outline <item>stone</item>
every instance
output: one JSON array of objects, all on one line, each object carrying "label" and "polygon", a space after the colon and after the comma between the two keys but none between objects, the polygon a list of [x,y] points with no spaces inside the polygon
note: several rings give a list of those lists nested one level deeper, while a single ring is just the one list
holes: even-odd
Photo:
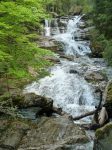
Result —
[{"label": "stone", "polygon": [[69,11],[69,15],[80,15],[81,11],[82,13],[83,7],[82,6],[78,6],[74,5],[74,7],[73,5]]},{"label": "stone", "polygon": [[108,90],[106,100],[104,106],[104,108],[105,106],[108,113],[108,116],[111,117],[112,117],[112,82],[110,82],[108,88]]},{"label": "stone", "polygon": [[63,53],[63,48],[60,42],[58,41],[56,41],[50,37],[41,35],[39,35],[39,41],[35,41],[36,44],[41,48],[48,49],[46,50],[51,50],[52,52],[59,53]]},{"label": "stone", "polygon": [[60,55],[60,58],[64,58],[70,60],[68,61],[73,61],[74,60],[74,56],[72,55]]},{"label": "stone", "polygon": [[47,57],[46,60],[48,60],[50,62],[55,63],[59,63],[60,61],[60,59],[56,58]]},{"label": "stone", "polygon": [[16,149],[19,143],[24,135],[26,131],[30,129],[30,126],[21,122],[12,122],[10,126],[8,128],[0,138],[0,147],[3,148],[8,148],[6,149],[11,150]]},{"label": "stone", "polygon": [[39,95],[37,95],[34,93],[28,93],[24,94],[14,94],[12,95],[13,105],[15,105],[20,108],[36,107],[38,107],[42,108],[42,112],[45,113],[51,111],[51,110],[53,106],[53,100],[49,98],[44,97]]},{"label": "stone", "polygon": [[72,74],[76,74],[79,73],[75,70],[70,70],[69,73]]},{"label": "stone", "polygon": [[89,82],[94,82],[92,81],[96,82],[103,81],[108,81],[108,80],[107,76],[102,73],[98,72],[94,72],[90,74],[86,76],[85,75],[85,80],[87,80]]},{"label": "stone", "polygon": [[96,130],[95,135],[94,150],[100,150],[98,149],[107,150],[111,150],[112,148],[112,122],[105,125],[105,126]]},{"label": "stone", "polygon": [[93,57],[98,58],[102,58],[103,57],[102,52],[103,54],[103,50],[97,42],[92,42],[90,46],[90,47]]},{"label": "stone", "polygon": [[[21,141],[21,143],[18,150],[22,150],[22,149],[26,150],[35,148],[37,150],[47,150],[45,149],[54,150],[60,150],[66,147],[67,149],[68,150],[69,150],[71,146],[72,145],[77,143],[78,144],[82,145],[88,142],[90,142],[89,141],[88,137],[87,137],[84,129],[79,125],[74,124],[72,119],[70,119],[70,115],[66,113],[64,114],[66,115],[59,117],[61,118],[53,118],[49,117],[49,118],[44,116],[40,118],[39,122],[35,123],[37,124],[37,127],[36,128],[29,131],[27,131],[27,135],[22,139],[23,143]],[[72,147],[71,149],[72,150]]]}]

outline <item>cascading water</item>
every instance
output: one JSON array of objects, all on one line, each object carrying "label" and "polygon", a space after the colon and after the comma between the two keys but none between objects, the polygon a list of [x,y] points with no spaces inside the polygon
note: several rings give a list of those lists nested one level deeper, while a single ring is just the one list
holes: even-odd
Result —
[{"label": "cascading water", "polygon": [[[72,62],[65,60],[60,59],[61,63],[61,65],[55,65],[51,70],[52,77],[44,77],[46,78],[40,80],[40,84],[35,82],[31,85],[26,87],[27,92],[34,92],[37,94],[42,95],[46,97],[52,98],[54,101],[54,106],[58,106],[63,108],[63,110],[73,115],[74,116],[80,115],[85,112],[85,113],[94,109],[93,100],[94,98],[92,94],[92,90],[91,88],[85,80],[84,77],[82,77],[77,74],[70,73],[70,69],[71,70],[76,68],[80,73],[81,67],[79,66],[79,62]],[[77,24],[81,18],[81,16],[76,16],[73,20],[69,20],[66,33],[62,34],[59,34],[53,37],[55,40],[60,41],[63,43],[64,50],[66,55],[74,55],[75,57],[75,54],[81,55],[85,55],[85,54],[90,52],[90,51],[89,47],[82,45],[75,41],[73,37],[75,32],[76,35],[77,33]],[[90,121],[88,116],[86,119],[82,119],[84,122],[84,120],[88,122],[89,121]],[[46,21],[46,26],[48,26],[48,21]],[[57,27],[57,19],[55,23]]]},{"label": "cascading water", "polygon": [[[54,106],[62,107],[63,110],[71,114],[73,117],[78,116],[87,112],[95,109],[94,94],[94,89],[88,84],[84,78],[84,77],[87,73],[91,73],[92,71],[96,71],[104,69],[105,67],[98,64],[98,65],[94,63],[94,59],[90,60],[88,56],[85,54],[90,53],[90,49],[85,42],[85,41],[80,40],[80,36],[79,36],[82,31],[82,30],[78,28],[78,24],[80,24],[80,22],[81,16],[77,16],[68,21],[66,33],[60,34],[60,32],[59,31],[52,37],[56,40],[61,42],[64,50],[65,55],[74,55],[74,59],[73,61],[69,61],[65,59],[60,59],[60,64],[57,64],[50,68],[49,69],[52,75],[51,77],[46,77],[40,80],[40,84],[35,82],[30,85],[27,86],[25,90],[27,92],[33,92],[39,95],[46,96],[44,97],[52,98]],[[45,35],[47,36],[51,36],[51,24],[52,23],[47,20],[45,20]],[[90,117],[86,117],[74,123],[82,123],[87,122],[87,123],[91,121]],[[93,144],[92,140],[87,147],[88,150],[92,150]],[[55,27],[53,29],[54,31],[57,27],[59,29],[57,21],[57,19],[55,19],[54,24]],[[74,36],[75,36],[79,37],[78,38],[77,42],[74,37]],[[61,20],[63,23],[67,21],[65,21]],[[88,134],[92,134],[92,131],[91,133]]]},{"label": "cascading water", "polygon": [[50,36],[50,30],[51,24],[51,20],[49,20],[49,21],[45,19],[45,28],[44,26],[45,34],[46,36]]}]

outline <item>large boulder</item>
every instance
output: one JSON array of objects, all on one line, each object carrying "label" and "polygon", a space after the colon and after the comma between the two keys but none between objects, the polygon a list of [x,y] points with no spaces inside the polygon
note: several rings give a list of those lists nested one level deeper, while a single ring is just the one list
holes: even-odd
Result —
[{"label": "large boulder", "polygon": [[34,93],[28,93],[24,94],[14,94],[10,97],[12,97],[13,105],[18,107],[21,108],[37,107],[38,107],[42,109],[41,111],[44,113],[51,111],[53,106],[53,100],[49,98],[44,97],[39,95],[37,95]]},{"label": "large boulder", "polygon": [[96,42],[92,42],[90,46],[91,52],[92,52],[92,56],[96,58],[102,58],[104,56],[102,55],[103,51],[100,45],[101,44],[99,44]]},{"label": "large boulder", "polygon": [[4,150],[5,147],[6,149],[7,150],[13,150],[17,148],[19,143],[20,142],[22,138],[25,134],[27,131],[28,130],[30,129],[30,126],[27,124],[20,122],[16,121],[18,122],[13,122],[8,126],[6,131],[4,133],[4,130],[0,138],[0,148],[3,150]]},{"label": "large boulder", "polygon": [[82,6],[78,6],[74,5],[74,7],[73,5],[69,11],[69,15],[80,15],[81,11],[82,13],[83,7]]},{"label": "large boulder", "polygon": [[101,128],[96,130],[95,135],[94,150],[101,150],[99,149],[106,150],[111,150],[112,148],[112,123],[108,123],[108,124]]},{"label": "large boulder", "polygon": [[108,113],[109,117],[112,117],[112,82],[111,82],[108,87],[107,95],[104,106],[105,106]]},{"label": "large boulder", "polygon": [[[36,149],[37,150],[48,150],[46,149],[53,150],[60,150],[64,149],[66,150],[70,149],[72,150],[78,146],[84,145],[85,143],[89,142],[89,140],[83,128],[79,125],[75,125],[72,120],[72,118],[69,114],[65,114],[63,117],[57,118],[53,118],[41,117],[37,124],[37,127],[34,128],[28,132],[27,131],[27,135],[21,140],[24,142],[21,142],[18,150]],[[85,149],[82,150],[86,150],[86,147]]]},{"label": "large boulder", "polygon": [[32,149],[41,150],[48,150],[46,149],[53,150],[68,150],[81,149],[86,150],[87,148],[86,143],[90,142],[89,141],[89,138],[88,138],[84,129],[79,125],[73,123],[72,116],[71,116],[65,112],[63,112],[63,116],[59,117],[60,118],[52,117],[54,116],[48,117],[44,116],[40,118],[37,118],[35,121],[31,120],[24,120],[9,122],[5,120],[4,120],[1,122],[0,123],[4,124],[4,127],[0,126],[1,131],[0,138],[0,150],[16,150],[14,149],[23,150],[28,150]]},{"label": "large boulder", "polygon": [[39,40],[34,42],[41,48],[45,48],[44,49],[50,50],[56,53],[63,53],[63,48],[60,42],[58,42],[51,38],[51,37],[40,35],[39,38]]},{"label": "large boulder", "polygon": [[85,80],[87,80],[89,82],[94,82],[92,81],[96,82],[103,81],[108,81],[108,79],[106,75],[102,73],[98,72],[94,72],[90,74],[86,76],[85,75]]}]

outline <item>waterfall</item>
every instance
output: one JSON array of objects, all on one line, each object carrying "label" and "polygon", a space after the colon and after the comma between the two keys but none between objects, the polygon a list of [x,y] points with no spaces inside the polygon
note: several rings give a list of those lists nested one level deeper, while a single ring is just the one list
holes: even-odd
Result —
[{"label": "waterfall", "polygon": [[[35,82],[29,86],[25,87],[28,92],[35,92],[36,94],[51,98],[52,98],[54,102],[54,106],[62,107],[63,110],[69,113],[75,117],[75,116],[80,115],[83,113],[85,113],[94,109],[94,104],[93,106],[94,100],[94,98],[92,93],[93,91],[89,84],[85,81],[84,77],[80,76],[77,74],[71,74],[70,71],[72,69],[76,69],[80,72],[82,68],[80,67],[79,66],[79,62],[75,62],[75,60],[72,62],[66,60],[60,59],[61,63],[61,65],[57,65],[53,67],[52,66],[51,72],[52,76],[50,77],[46,77],[40,80],[40,84]],[[76,54],[81,55],[85,55],[85,54],[90,52],[90,51],[89,47],[83,45],[75,41],[73,37],[74,37],[74,31],[76,35],[77,33],[77,24],[80,20],[81,16],[76,16],[73,20],[69,20],[66,33],[53,36],[53,38],[62,42],[63,43],[63,47],[65,51],[65,55],[73,55],[75,56]],[[50,27],[49,26],[49,21],[47,20],[46,19],[45,23],[46,28]],[[89,117],[85,117],[87,118],[81,120],[89,122],[90,121]],[[58,27],[57,19],[55,19],[55,26]],[[46,35],[50,35],[50,33],[48,34]]]},{"label": "waterfall", "polygon": [[63,49],[65,50],[65,54],[68,55],[84,55],[91,52],[89,47],[87,46],[85,46],[79,43],[74,40],[74,35],[79,33],[77,32],[79,29],[77,26],[77,24],[80,20],[82,16],[76,16],[73,20],[69,20],[67,27],[67,29],[66,33],[59,35],[54,36],[54,39],[58,41],[61,41],[63,44]]},{"label": "waterfall", "polygon": [[45,27],[44,28],[45,32],[45,36],[50,36],[50,30],[51,24],[51,20],[46,20],[45,18]]}]

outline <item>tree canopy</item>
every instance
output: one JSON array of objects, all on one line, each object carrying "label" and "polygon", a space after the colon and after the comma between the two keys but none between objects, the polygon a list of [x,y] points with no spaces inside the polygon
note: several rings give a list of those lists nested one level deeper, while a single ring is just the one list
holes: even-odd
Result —
[{"label": "tree canopy", "polygon": [[111,35],[112,31],[112,6],[111,8],[112,4],[112,1],[110,0],[105,0],[101,1],[97,0],[94,0],[93,15],[94,13],[93,20],[95,25],[97,29],[99,34],[97,36],[95,40],[101,45],[101,47],[104,51],[103,55],[105,59],[108,63],[108,64],[112,66],[112,33]]},{"label": "tree canopy", "polygon": [[50,65],[52,64],[45,60],[45,55],[53,54],[50,51],[43,49],[40,48],[31,41],[30,39],[34,37],[35,35],[37,38],[37,34],[34,33],[34,28],[35,24],[38,28],[41,28],[40,21],[42,19],[47,19],[50,17],[46,12],[46,11],[43,6],[43,1],[41,0],[3,0],[5,1],[0,1],[0,69],[1,71],[4,67],[2,67],[3,65],[8,71],[8,75],[20,79],[25,79],[31,77],[30,73],[28,71],[28,66],[32,66],[38,72],[40,68],[46,67],[46,65]]}]

